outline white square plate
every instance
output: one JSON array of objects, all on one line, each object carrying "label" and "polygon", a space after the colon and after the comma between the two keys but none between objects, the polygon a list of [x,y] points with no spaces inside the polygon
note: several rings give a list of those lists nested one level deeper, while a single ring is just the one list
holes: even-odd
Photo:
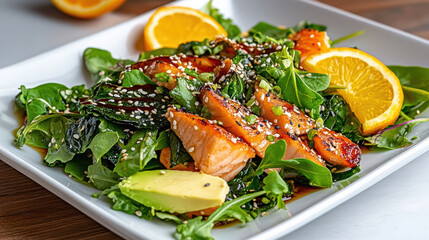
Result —
[{"label": "white square plate", "polygon": [[[1,69],[0,98],[3,103],[0,107],[0,145],[0,155],[7,163],[43,186],[112,231],[125,238],[171,239],[175,229],[175,225],[156,220],[152,221],[141,220],[134,216],[112,210],[111,205],[104,197],[97,199],[91,197],[95,189],[71,179],[59,168],[49,168],[42,164],[40,156],[37,152],[26,146],[21,149],[15,147],[11,130],[19,127],[13,111],[13,100],[21,84],[31,87],[48,82],[58,82],[70,86],[86,83],[90,86],[90,77],[83,67],[82,54],[87,47],[96,47],[108,50],[117,58],[137,59],[138,53],[134,47],[145,24],[152,12],[148,12],[127,22],[14,65]],[[330,38],[335,39],[362,29],[366,31],[364,35],[348,41],[342,46],[357,46],[375,56],[386,64],[415,65],[428,67],[429,45],[428,41],[337,9],[313,1],[292,1],[274,0],[268,1],[250,0],[215,1],[216,6],[227,16],[231,18],[245,31],[259,21],[265,21],[275,25],[292,26],[302,20],[306,20],[327,25]],[[336,183],[331,188],[319,191],[287,204],[288,210],[272,210],[268,216],[258,218],[243,228],[239,225],[220,229],[215,229],[211,232],[216,239],[246,239],[251,238],[270,239],[284,235],[305,224],[367,188],[420,155],[429,148],[429,126],[423,124],[416,127],[411,134],[419,137],[411,147],[396,150],[365,153],[361,165],[361,172],[350,179]],[[174,4],[202,8],[206,1],[186,0]],[[422,116],[429,115],[427,110]]]}]

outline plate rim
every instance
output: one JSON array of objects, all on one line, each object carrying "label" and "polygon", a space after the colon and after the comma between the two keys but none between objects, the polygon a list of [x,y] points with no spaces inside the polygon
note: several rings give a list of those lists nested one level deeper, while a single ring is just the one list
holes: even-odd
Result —
[{"label": "plate rim", "polygon": [[[347,186],[325,198],[321,201],[304,210],[293,216],[294,221],[289,221],[291,218],[270,227],[256,234],[249,239],[268,239],[280,237],[292,232],[319,217],[330,210],[365,190],[426,152],[429,145],[429,135],[419,142],[414,144],[400,154],[377,167],[361,178],[356,180]],[[63,185],[56,179],[34,167],[32,165],[8,150],[6,146],[0,145],[0,156],[2,161],[17,170],[74,207],[81,212],[121,237],[130,238],[141,237],[142,233],[131,228],[126,224],[114,217],[96,204],[88,201],[79,194]],[[18,67],[22,64],[33,61],[71,46],[87,39],[94,38],[101,34],[131,23],[152,14],[157,8],[156,8],[123,22],[57,47],[19,62],[0,68],[0,73],[6,69]],[[413,39],[429,46],[429,41],[423,38],[395,28],[337,8],[324,3],[308,0],[303,0],[302,2],[343,15],[343,16],[361,21],[377,27],[382,28],[409,38]],[[182,1],[175,1],[161,6],[187,3],[193,0],[184,0]],[[153,239],[157,237],[146,232],[144,236]]]}]

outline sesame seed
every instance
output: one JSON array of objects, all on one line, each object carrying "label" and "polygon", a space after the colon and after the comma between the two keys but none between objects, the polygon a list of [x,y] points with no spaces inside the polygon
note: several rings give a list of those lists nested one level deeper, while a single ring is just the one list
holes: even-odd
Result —
[{"label": "sesame seed", "polygon": [[73,138],[78,139],[81,137],[77,134],[73,134]]},{"label": "sesame seed", "polygon": [[194,130],[198,130],[198,126],[194,126]]},{"label": "sesame seed", "polygon": [[132,146],[130,150],[132,151],[135,151],[135,148],[133,147]]},{"label": "sesame seed", "polygon": [[194,147],[192,147],[187,151],[190,153],[194,151]]},{"label": "sesame seed", "polygon": [[162,170],[159,172],[163,175],[165,175],[167,173],[163,170]]}]

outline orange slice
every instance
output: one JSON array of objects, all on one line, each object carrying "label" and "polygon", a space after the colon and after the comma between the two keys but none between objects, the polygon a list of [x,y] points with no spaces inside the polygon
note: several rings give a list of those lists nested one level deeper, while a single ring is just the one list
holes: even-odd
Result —
[{"label": "orange slice", "polygon": [[66,14],[77,18],[88,19],[97,17],[114,10],[122,5],[126,0],[51,0],[55,7],[61,11]]},{"label": "orange slice", "polygon": [[228,35],[222,27],[217,21],[210,16],[198,10],[190,8],[177,6],[160,7],[150,18],[144,30],[144,46],[146,51],[148,51],[164,47],[176,48],[179,44],[191,41],[201,41],[207,38],[211,39],[212,38],[219,35]]},{"label": "orange slice", "polygon": [[346,101],[362,125],[361,131],[365,135],[372,134],[394,123],[398,118],[404,98],[400,82],[396,75],[391,71],[381,62],[372,56],[360,50],[349,48],[332,48],[323,52],[314,54],[307,57],[302,63],[302,67],[308,71],[322,73],[329,75],[331,79],[331,84],[339,85],[347,88],[345,89],[339,89],[338,92]]}]

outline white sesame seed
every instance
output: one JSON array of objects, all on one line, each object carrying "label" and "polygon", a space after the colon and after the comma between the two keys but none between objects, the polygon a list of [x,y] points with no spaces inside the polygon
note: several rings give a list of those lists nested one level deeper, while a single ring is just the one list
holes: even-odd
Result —
[{"label": "white sesame seed", "polygon": [[187,151],[190,153],[194,151],[194,147],[192,147]]},{"label": "white sesame seed", "polygon": [[132,151],[135,151],[135,148],[133,147],[132,146],[130,150]]},{"label": "white sesame seed", "polygon": [[194,130],[198,130],[198,126],[194,126]]}]

